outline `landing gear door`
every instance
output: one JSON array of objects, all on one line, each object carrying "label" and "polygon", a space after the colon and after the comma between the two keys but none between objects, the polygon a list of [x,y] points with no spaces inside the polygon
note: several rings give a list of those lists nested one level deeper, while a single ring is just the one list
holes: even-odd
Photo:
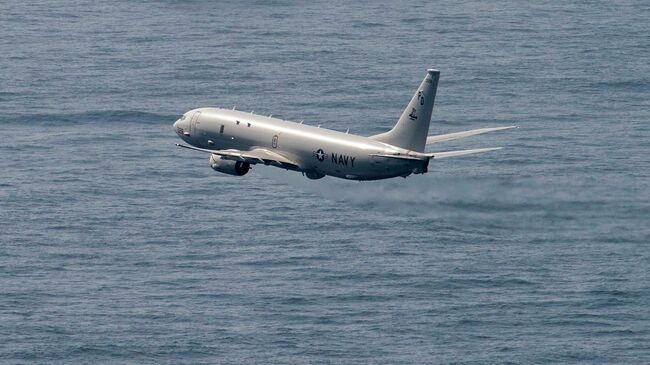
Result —
[{"label": "landing gear door", "polygon": [[196,111],[192,116],[190,122],[190,130],[189,132],[191,136],[195,136],[197,132],[197,124],[200,122],[198,121],[201,113],[200,111]]}]

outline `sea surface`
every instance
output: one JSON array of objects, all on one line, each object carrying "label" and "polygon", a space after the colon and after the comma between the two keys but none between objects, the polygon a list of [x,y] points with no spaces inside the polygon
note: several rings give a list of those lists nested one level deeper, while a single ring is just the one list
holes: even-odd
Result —
[{"label": "sea surface", "polygon": [[[30,1],[2,0],[0,10],[0,364],[644,364],[650,363],[650,5],[649,1],[315,1]],[[377,134],[392,127],[430,66],[442,71],[430,134],[515,124],[520,128],[437,145],[433,151],[500,146],[502,151],[432,162],[429,174],[376,182],[357,182],[328,178],[313,182],[294,172],[259,165],[241,178],[212,172],[204,154],[178,149],[171,125],[184,111],[203,106],[231,107],[362,135]]]}]

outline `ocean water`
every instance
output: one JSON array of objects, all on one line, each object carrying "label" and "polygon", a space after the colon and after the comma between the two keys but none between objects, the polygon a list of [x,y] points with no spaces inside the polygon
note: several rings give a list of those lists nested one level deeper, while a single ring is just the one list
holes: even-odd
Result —
[{"label": "ocean water", "polygon": [[[0,363],[287,364],[547,363],[650,364],[650,6],[647,1],[329,2],[275,1],[5,1],[0,2],[0,323]],[[202,106],[233,107],[367,136],[391,128],[429,67],[442,70],[431,134],[513,124],[521,128],[439,145],[434,150],[503,146],[500,152],[432,162],[428,175],[361,183],[328,178],[316,181],[272,167],[256,167],[245,177],[233,177],[212,172],[204,154],[178,149],[171,124],[183,111]]]}]

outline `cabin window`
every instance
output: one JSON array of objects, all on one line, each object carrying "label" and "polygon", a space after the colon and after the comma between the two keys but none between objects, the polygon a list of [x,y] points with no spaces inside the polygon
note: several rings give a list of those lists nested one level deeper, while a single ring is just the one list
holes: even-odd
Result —
[{"label": "cabin window", "polygon": [[251,127],[251,123],[250,122],[246,124],[248,125],[246,126]]},{"label": "cabin window", "polygon": [[222,125],[221,125],[219,133],[222,134],[224,133],[224,127],[226,126]]},{"label": "cabin window", "polygon": [[236,125],[239,125],[240,123],[240,121],[238,120],[236,120]]}]

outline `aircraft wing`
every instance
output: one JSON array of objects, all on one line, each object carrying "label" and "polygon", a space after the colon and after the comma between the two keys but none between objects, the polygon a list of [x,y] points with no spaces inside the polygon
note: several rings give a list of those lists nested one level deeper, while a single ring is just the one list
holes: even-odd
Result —
[{"label": "aircraft wing", "polygon": [[442,142],[454,140],[468,137],[494,131],[504,130],[508,129],[517,128],[517,126],[504,126],[506,127],[501,127],[483,128],[466,131],[452,133],[440,135],[432,136],[428,136],[426,140],[426,145]]},{"label": "aircraft wing", "polygon": [[267,165],[273,165],[286,168],[298,168],[297,163],[275,152],[265,149],[260,148],[244,151],[234,149],[222,150],[212,150],[179,144],[175,144],[179,147],[217,155],[227,159],[255,164],[261,163]]}]

